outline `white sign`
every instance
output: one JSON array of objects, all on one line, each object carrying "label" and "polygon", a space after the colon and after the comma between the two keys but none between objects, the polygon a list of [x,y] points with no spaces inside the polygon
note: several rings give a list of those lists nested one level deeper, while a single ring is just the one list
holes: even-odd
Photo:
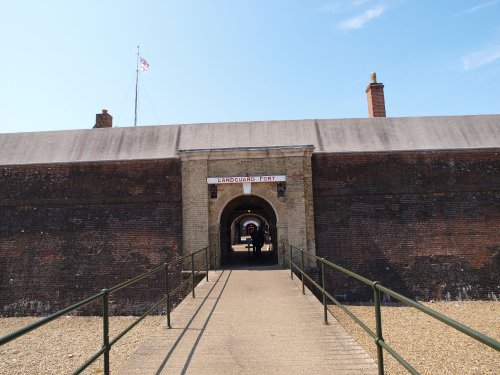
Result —
[{"label": "white sign", "polygon": [[269,176],[253,176],[231,177],[211,177],[207,178],[207,184],[215,184],[236,183],[251,183],[274,182],[282,182],[286,181],[286,176],[282,175],[273,175]]}]

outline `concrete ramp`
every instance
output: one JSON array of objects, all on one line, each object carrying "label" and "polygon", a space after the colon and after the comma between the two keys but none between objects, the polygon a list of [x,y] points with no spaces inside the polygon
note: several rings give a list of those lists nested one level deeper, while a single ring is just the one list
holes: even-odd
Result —
[{"label": "concrete ramp", "polygon": [[376,364],[333,317],[329,317],[330,325],[323,324],[323,311],[321,303],[308,291],[302,296],[300,282],[295,278],[291,281],[289,271],[269,268],[225,270],[210,272],[209,282],[203,281],[197,286],[195,300],[189,295],[172,313],[172,329],[168,329],[165,322],[153,336],[139,348],[118,373],[125,375],[173,374],[377,374]]}]

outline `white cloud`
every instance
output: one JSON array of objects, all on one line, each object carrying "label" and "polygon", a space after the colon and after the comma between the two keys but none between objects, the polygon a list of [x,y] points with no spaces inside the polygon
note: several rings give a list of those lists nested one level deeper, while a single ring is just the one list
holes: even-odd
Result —
[{"label": "white cloud", "polygon": [[386,9],[385,5],[380,4],[367,10],[362,14],[345,20],[339,23],[338,27],[343,30],[359,29],[363,27],[369,21],[378,17],[382,15]]},{"label": "white cloud", "polygon": [[484,65],[489,64],[499,59],[500,59],[500,45],[498,45],[479,51],[477,51],[463,57],[462,60],[464,70],[472,70]]},{"label": "white cloud", "polygon": [[457,14],[458,15],[463,15],[472,13],[477,11],[488,6],[493,5],[499,2],[500,0],[492,0],[486,2],[470,8]]},{"label": "white cloud", "polygon": [[322,8],[324,11],[329,12],[334,14],[340,12],[342,9],[344,5],[342,2],[336,2],[327,5]]}]

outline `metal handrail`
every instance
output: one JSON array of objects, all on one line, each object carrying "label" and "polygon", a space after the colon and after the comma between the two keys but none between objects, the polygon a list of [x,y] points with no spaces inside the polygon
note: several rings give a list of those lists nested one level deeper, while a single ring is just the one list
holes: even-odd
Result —
[{"label": "metal handrail", "polygon": [[[372,281],[345,268],[316,255],[304,251],[303,249],[282,241],[284,260],[288,261],[290,268],[291,279],[293,279],[294,269],[300,272],[302,281],[302,292],[305,293],[304,279],[309,280],[313,286],[319,289],[322,294],[324,311],[324,323],[328,324],[327,307],[326,299],[327,298],[340,308],[364,330],[373,338],[377,346],[377,355],[378,371],[379,375],[384,375],[383,348],[402,365],[409,372],[413,374],[420,374],[393,349],[385,341],[382,334],[381,305],[380,292],[384,293],[401,302],[408,306],[413,307],[439,321],[500,352],[500,342],[458,322],[400,294],[382,285],[377,281]],[[326,290],[325,283],[325,273],[324,269],[325,265],[331,268],[335,269],[356,279],[373,288],[374,294],[375,319],[376,323],[376,332],[374,332],[348,309],[344,306]],[[304,256],[312,258],[321,263],[321,285],[312,279],[305,271],[304,262]],[[298,250],[301,255],[301,262],[300,266],[295,263],[293,259],[293,254],[294,250]],[[288,247],[288,256],[286,249]]]},{"label": "metal handrail", "polygon": [[[167,327],[171,329],[171,321],[170,298],[189,282],[191,283],[192,295],[194,299],[195,295],[195,276],[204,269],[195,270],[194,267],[194,256],[203,252],[205,253],[205,261],[203,265],[206,273],[206,280],[208,283],[208,275],[210,266],[213,260],[213,269],[216,270],[217,264],[217,257],[215,243],[211,245],[214,247],[214,256],[209,257],[210,245],[194,252],[158,266],[146,272],[114,286],[113,287],[104,289],[100,292],[84,300],[78,302],[68,307],[29,325],[0,338],[0,346],[1,346],[30,332],[56,319],[90,303],[102,298],[103,314],[103,344],[101,349],[93,355],[84,363],[71,374],[79,374],[100,357],[104,355],[104,374],[109,375],[110,371],[109,366],[109,354],[111,347],[141,321],[159,307],[162,303],[167,302]],[[165,295],[142,315],[117,335],[110,342],[109,335],[109,313],[108,306],[110,294],[135,283],[145,278],[162,270],[165,270]],[[171,292],[169,288],[169,266],[177,263],[187,258],[191,258],[191,277],[184,281]]]}]

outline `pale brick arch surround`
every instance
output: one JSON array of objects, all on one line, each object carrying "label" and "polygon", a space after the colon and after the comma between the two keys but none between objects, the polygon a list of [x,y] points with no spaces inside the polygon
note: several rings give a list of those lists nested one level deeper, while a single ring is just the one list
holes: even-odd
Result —
[{"label": "pale brick arch surround", "polygon": [[[225,207],[232,201],[243,194],[243,188],[241,183],[217,185],[217,198],[210,198],[207,182],[207,177],[278,175],[286,175],[286,190],[285,197],[277,197],[276,183],[252,183],[251,194],[262,198],[274,209],[277,220],[277,241],[287,241],[315,253],[314,223],[313,208],[311,158],[314,146],[270,147],[206,150],[180,150],[179,155],[182,162],[183,240],[185,255],[215,242],[216,250],[220,256],[220,225],[221,215]],[[279,262],[283,256],[279,253]]]},{"label": "pale brick arch surround", "polygon": [[[240,193],[237,193],[231,198],[226,199],[224,203],[218,204],[210,210],[212,214],[210,216],[210,229],[211,227],[210,237],[211,243],[215,243],[219,246],[215,247],[219,250],[218,255],[222,257],[222,251],[223,247],[220,242],[222,228],[221,223],[223,219],[223,214],[229,214],[226,210],[233,202],[236,203],[244,197],[257,197],[270,207],[272,211],[272,217],[266,219],[264,216],[259,215],[263,220],[273,219],[276,221],[271,223],[276,227],[276,232],[271,234],[277,236],[277,239],[273,238],[274,247],[278,245],[279,241],[286,240],[286,231],[287,227],[286,222],[280,221],[280,217],[285,219],[286,215],[286,207],[283,207],[283,200],[279,201],[276,195],[268,194],[268,199],[264,198],[261,194],[255,194],[247,195],[241,194],[241,188],[236,185],[234,190],[240,190]],[[255,189],[263,192],[271,192],[276,187],[270,186],[271,184],[263,184],[265,187],[261,189]],[[282,253],[278,252],[278,262],[281,262]],[[277,207],[279,207],[280,212],[278,212]],[[216,221],[214,221],[214,216],[216,216]],[[223,206],[219,208],[220,204]]]},{"label": "pale brick arch surround", "polygon": [[[272,208],[276,216],[277,222],[280,222],[280,216],[284,216],[285,212],[285,207],[281,207],[280,203],[276,197],[276,195],[271,194],[272,189],[266,186],[263,192],[269,194],[260,194],[253,191],[259,190],[263,190],[256,187],[252,187],[252,196],[256,196],[266,201]],[[217,222],[220,222],[224,210],[228,205],[230,203],[240,197],[245,195],[241,193],[241,188],[235,189],[240,191],[240,192],[227,197],[224,201],[220,200],[210,208],[216,212],[218,209]],[[278,212],[278,208],[282,213]],[[272,185],[270,184],[264,184],[266,185]]]}]

